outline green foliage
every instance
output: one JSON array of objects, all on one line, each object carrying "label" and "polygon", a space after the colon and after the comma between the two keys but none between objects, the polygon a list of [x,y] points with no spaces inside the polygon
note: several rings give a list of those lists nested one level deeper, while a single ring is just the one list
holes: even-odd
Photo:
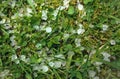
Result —
[{"label": "green foliage", "polygon": [[68,10],[68,14],[73,15],[75,10],[74,11],[74,7],[72,6],[70,6]]},{"label": "green foliage", "polygon": [[[11,0],[3,0],[5,1],[0,1],[1,5],[0,6],[0,79],[93,79],[98,76],[101,79],[119,79],[120,65],[120,18],[119,20],[120,14],[120,1],[118,0],[69,0],[65,0],[66,2],[63,0],[17,0],[19,1]],[[95,77],[90,77],[90,71],[95,72]]]},{"label": "green foliage", "polygon": [[84,4],[89,4],[87,3],[94,1],[92,0],[83,0]]}]

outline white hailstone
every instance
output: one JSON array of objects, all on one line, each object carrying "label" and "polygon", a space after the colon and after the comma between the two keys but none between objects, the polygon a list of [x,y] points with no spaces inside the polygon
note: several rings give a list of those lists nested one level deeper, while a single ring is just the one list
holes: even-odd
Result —
[{"label": "white hailstone", "polygon": [[77,34],[83,34],[85,31],[85,29],[81,29],[81,28],[77,30]]},{"label": "white hailstone", "polygon": [[41,7],[45,5],[45,3],[43,3],[40,5]]},{"label": "white hailstone", "polygon": [[66,65],[66,61],[62,61],[61,65],[64,66]]},{"label": "white hailstone", "polygon": [[10,41],[14,41],[14,38],[17,37],[13,35],[10,37]]},{"label": "white hailstone", "polygon": [[68,38],[69,36],[69,34],[64,34],[64,38]]},{"label": "white hailstone", "polygon": [[11,46],[16,46],[17,42],[14,40],[12,41],[11,42]]},{"label": "white hailstone", "polygon": [[14,8],[16,3],[16,1],[12,1],[11,7]]},{"label": "white hailstone", "polygon": [[48,16],[47,18],[47,10],[42,10],[42,20],[47,20]]},{"label": "white hailstone", "polygon": [[31,8],[27,8],[27,13],[26,14],[27,16],[31,16],[32,10]]},{"label": "white hailstone", "polygon": [[0,78],[3,79],[5,78],[3,77],[7,77],[5,76],[9,75],[10,70],[9,72],[9,70],[5,70],[1,72],[0,73]]},{"label": "white hailstone", "polygon": [[108,57],[112,56],[106,52],[102,52],[102,54],[103,56],[108,58]]},{"label": "white hailstone", "polygon": [[98,78],[100,77],[96,76],[92,79],[100,79]]},{"label": "white hailstone", "polygon": [[89,77],[93,77],[91,78],[95,77],[96,73],[95,71],[91,70],[88,71]]},{"label": "white hailstone", "polygon": [[25,55],[21,55],[20,58],[21,59],[19,60],[26,61],[26,56]]},{"label": "white hailstone", "polygon": [[31,8],[27,8],[27,12],[30,13],[32,13],[32,9]]},{"label": "white hailstone", "polygon": [[58,15],[59,10],[60,8],[59,7],[53,12],[53,16],[55,16],[51,19],[55,20],[57,15]]},{"label": "white hailstone", "polygon": [[62,62],[60,61],[55,61],[54,64],[55,69],[56,68],[60,68],[62,64]]},{"label": "white hailstone", "polygon": [[99,73],[101,71],[100,66],[97,66],[96,68]]},{"label": "white hailstone", "polygon": [[79,10],[83,10],[84,8],[82,4],[80,3],[78,3],[77,6]]},{"label": "white hailstone", "polygon": [[1,17],[7,16],[4,14],[4,13],[0,12]]},{"label": "white hailstone", "polygon": [[10,29],[12,26],[9,24],[4,24],[4,28],[6,29]]},{"label": "white hailstone", "polygon": [[17,59],[16,61],[15,59],[15,63],[18,64],[21,62]]},{"label": "white hailstone", "polygon": [[60,55],[55,55],[56,58],[66,59],[65,58],[63,54],[58,54]]},{"label": "white hailstone", "polygon": [[30,58],[26,58],[26,60],[24,62],[28,64],[29,64],[30,60]]},{"label": "white hailstone", "polygon": [[9,30],[8,33],[14,33],[14,30]]},{"label": "white hailstone", "polygon": [[87,60],[88,59],[84,59],[83,62],[85,63]]},{"label": "white hailstone", "polygon": [[59,6],[59,10],[64,10],[65,8],[65,6]]},{"label": "white hailstone", "polygon": [[110,59],[106,57],[105,56],[103,60],[110,62]]},{"label": "white hailstone", "polygon": [[53,30],[52,29],[51,27],[46,27],[46,32],[49,33]]},{"label": "white hailstone", "polygon": [[32,27],[36,30],[39,30],[41,28],[37,25],[35,25]]},{"label": "white hailstone", "polygon": [[18,13],[18,16],[23,17],[23,14],[22,13]]},{"label": "white hailstone", "polygon": [[17,59],[18,58],[16,54],[15,54],[11,56],[11,61],[13,61]]},{"label": "white hailstone", "polygon": [[66,8],[70,7],[69,6],[69,2],[72,0],[64,0],[63,2],[63,6]]},{"label": "white hailstone", "polygon": [[103,24],[105,25],[102,26],[102,30],[105,31],[108,29],[108,25]]},{"label": "white hailstone", "polygon": [[102,52],[102,54],[104,57],[103,61],[104,60],[110,62],[109,56],[110,58],[111,55],[106,52]]},{"label": "white hailstone", "polygon": [[103,56],[108,58],[108,57],[112,56],[110,54],[106,52],[102,52],[102,54]]},{"label": "white hailstone", "polygon": [[33,73],[34,77],[37,77],[39,75],[35,72]]},{"label": "white hailstone", "polygon": [[103,64],[102,62],[95,62],[94,64],[95,66],[99,66]]},{"label": "white hailstone", "polygon": [[36,64],[33,64],[35,65],[31,65],[33,66],[33,70],[41,71],[40,70],[40,65]]},{"label": "white hailstone", "polygon": [[54,57],[46,57],[45,59],[49,62],[55,59]]},{"label": "white hailstone", "polygon": [[[21,46],[15,46],[15,49],[17,49],[21,48]],[[15,45],[16,45],[16,44],[15,43]]]},{"label": "white hailstone", "polygon": [[47,72],[49,70],[48,66],[44,65],[43,66],[42,64],[41,69],[43,72]]},{"label": "white hailstone", "polygon": [[78,24],[79,28],[83,28],[83,26],[80,22],[80,24]]},{"label": "white hailstone", "polygon": [[116,41],[114,40],[110,40],[110,44],[113,45],[117,44],[116,43]]},{"label": "white hailstone", "polygon": [[7,19],[2,19],[0,22],[0,24],[4,24],[6,20]]},{"label": "white hailstone", "polygon": [[81,46],[81,42],[80,44],[81,40],[81,39],[76,38],[75,41],[76,48],[77,47]]},{"label": "white hailstone", "polygon": [[53,62],[49,62],[49,66],[52,67],[56,64]]},{"label": "white hailstone", "polygon": [[39,43],[38,43],[34,46],[37,48],[41,47],[42,45]]}]

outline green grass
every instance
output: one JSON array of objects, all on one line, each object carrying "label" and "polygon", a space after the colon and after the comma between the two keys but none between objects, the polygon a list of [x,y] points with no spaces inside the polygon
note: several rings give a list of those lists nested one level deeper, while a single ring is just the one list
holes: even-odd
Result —
[{"label": "green grass", "polygon": [[[32,0],[17,0],[19,1],[11,0],[4,0],[0,2],[0,79],[58,79],[99,79],[114,79],[120,79],[120,0],[77,0],[71,0],[69,3],[69,7],[65,7],[60,8],[60,6],[64,6],[64,0],[34,0],[32,3]],[[80,8],[77,7],[80,1]]]}]

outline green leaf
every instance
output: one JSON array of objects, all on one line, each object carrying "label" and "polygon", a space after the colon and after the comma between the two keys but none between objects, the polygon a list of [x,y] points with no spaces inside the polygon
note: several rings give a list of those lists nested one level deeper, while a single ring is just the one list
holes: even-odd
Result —
[{"label": "green leaf", "polygon": [[83,0],[84,4],[89,4],[87,3],[94,1],[92,0]]},{"label": "green leaf", "polygon": [[31,75],[27,73],[26,76],[27,79],[32,79]]},{"label": "green leaf", "polygon": [[78,79],[82,79],[82,76],[80,72],[78,72],[77,71],[76,76]]},{"label": "green leaf", "polygon": [[58,44],[60,44],[59,39],[60,41],[60,36],[58,36],[54,37],[53,39],[51,39],[53,43]]},{"label": "green leaf", "polygon": [[2,65],[2,61],[0,57],[0,68]]},{"label": "green leaf", "polygon": [[120,70],[120,59],[110,62],[105,61],[100,59],[97,59],[101,62],[102,62],[107,65],[111,66],[113,68]]},{"label": "green leaf", "polygon": [[72,45],[71,44],[67,44],[69,45],[66,45],[65,49],[67,50],[71,50],[72,49]]},{"label": "green leaf", "polygon": [[75,11],[73,6],[70,6],[68,10],[68,14],[73,15]]}]

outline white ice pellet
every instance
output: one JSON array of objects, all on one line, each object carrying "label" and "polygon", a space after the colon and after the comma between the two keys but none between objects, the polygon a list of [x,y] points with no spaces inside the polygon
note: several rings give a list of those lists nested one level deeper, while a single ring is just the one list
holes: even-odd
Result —
[{"label": "white ice pellet", "polygon": [[46,32],[48,33],[52,32],[52,28],[50,27],[46,27]]}]

